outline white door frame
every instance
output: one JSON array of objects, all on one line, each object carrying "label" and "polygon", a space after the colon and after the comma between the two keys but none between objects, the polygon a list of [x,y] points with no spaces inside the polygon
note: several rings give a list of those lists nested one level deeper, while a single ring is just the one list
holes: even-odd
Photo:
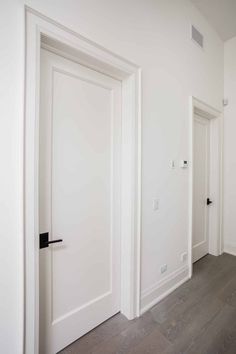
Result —
[{"label": "white door frame", "polygon": [[214,202],[209,209],[209,253],[216,256],[222,254],[223,250],[222,246],[223,206],[223,113],[198,99],[192,96],[190,98],[190,176],[189,205],[189,237],[188,241],[189,263],[190,278],[192,275],[192,244],[193,222],[193,187],[194,165],[194,115],[196,114],[209,120],[210,136],[210,151],[209,155],[210,159],[209,172],[209,195]]},{"label": "white door frame", "polygon": [[122,81],[122,178],[121,183],[122,187],[121,204],[121,312],[130,320],[140,315],[140,229],[141,197],[141,69],[137,66],[105,49],[100,46],[33,10],[26,6],[26,79],[25,102],[25,127],[24,138],[25,144],[24,167],[25,172],[24,185],[25,193],[24,197],[25,229],[25,354],[38,354],[38,332],[39,312],[38,307],[39,281],[38,277],[39,269],[38,254],[39,250],[38,203],[38,162],[39,148],[38,143],[39,111],[40,48],[41,46],[103,73]]}]

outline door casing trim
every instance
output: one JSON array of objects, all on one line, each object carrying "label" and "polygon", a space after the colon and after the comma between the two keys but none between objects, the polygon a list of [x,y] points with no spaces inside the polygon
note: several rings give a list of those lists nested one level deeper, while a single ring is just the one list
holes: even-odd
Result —
[{"label": "door casing trim", "polygon": [[[209,253],[217,256],[223,253],[223,175],[223,113],[200,100],[190,95],[190,122],[189,126],[190,148],[190,155],[189,198],[189,235],[188,240],[189,266],[190,278],[192,275],[192,270],[193,266],[192,261],[192,251],[193,205],[193,187],[194,165],[194,115],[196,114],[209,120],[210,124],[209,128],[210,130],[210,170],[209,183],[210,193],[214,201],[214,213],[212,208],[209,213]],[[214,150],[216,154],[212,154]]]},{"label": "door casing trim", "polygon": [[26,33],[25,73],[26,77],[25,84],[25,118],[24,141],[24,217],[25,283],[24,350],[26,354],[37,354],[39,347],[39,311],[38,307],[39,297],[39,265],[38,254],[39,250],[38,229],[38,166],[39,144],[38,138],[39,120],[39,94],[40,72],[40,50],[41,46],[107,75],[114,77],[122,82],[122,172],[121,183],[122,187],[121,200],[121,311],[129,320],[139,316],[140,312],[140,252],[141,206],[141,70],[139,66],[126,60],[84,37],[47,17],[28,7],[25,7]]}]

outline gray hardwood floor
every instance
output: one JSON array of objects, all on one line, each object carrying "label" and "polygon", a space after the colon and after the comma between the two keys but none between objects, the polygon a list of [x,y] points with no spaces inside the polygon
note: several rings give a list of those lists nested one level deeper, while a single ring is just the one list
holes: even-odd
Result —
[{"label": "gray hardwood floor", "polygon": [[178,354],[182,353],[191,354],[236,354],[236,257],[224,253],[222,256],[216,257],[208,255],[194,264],[194,271],[193,278],[187,282],[138,319],[131,321],[127,320],[119,313],[59,353],[62,354],[160,354]]}]

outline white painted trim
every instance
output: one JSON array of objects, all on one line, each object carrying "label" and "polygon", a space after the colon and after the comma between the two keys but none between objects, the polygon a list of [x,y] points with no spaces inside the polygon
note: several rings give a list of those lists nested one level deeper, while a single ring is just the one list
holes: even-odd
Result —
[{"label": "white painted trim", "polygon": [[189,127],[189,144],[190,148],[189,161],[189,218],[188,239],[188,260],[189,278],[193,277],[192,276],[193,271],[192,260],[192,234],[193,212],[193,168],[192,164],[193,158],[193,137],[194,115],[194,99],[191,95],[189,101],[190,116]]},{"label": "white painted trim", "polygon": [[220,256],[223,252],[224,238],[223,232],[224,220],[224,120],[224,116],[222,111],[219,118],[220,120],[220,127],[219,125],[220,133],[220,138],[219,136],[220,142],[220,188],[220,192],[219,194],[220,200],[219,221],[219,252]]},{"label": "white painted trim", "polygon": [[190,278],[188,266],[184,266],[176,270],[147,289],[142,292],[141,301],[141,314],[142,314],[147,311],[152,307],[154,306],[168,295],[171,293]]},{"label": "white painted trim", "polygon": [[219,154],[218,169],[218,175],[215,174],[210,176],[210,183],[214,183],[218,185],[217,189],[216,202],[218,205],[218,209],[217,216],[211,223],[217,223],[217,234],[215,237],[218,239],[214,239],[216,246],[212,244],[209,245],[209,249],[212,249],[211,253],[217,256],[218,255],[222,254],[223,244],[222,240],[223,224],[223,113],[198,99],[192,96],[190,98],[190,122],[189,126],[190,146],[190,161],[189,168],[190,166],[189,187],[189,235],[188,240],[189,262],[189,272],[190,278],[192,275],[192,238],[193,206],[193,182],[194,160],[193,152],[194,144],[193,146],[194,123],[194,114],[197,114],[201,116],[210,120],[210,133],[212,137],[215,128],[216,132],[215,139]]},{"label": "white painted trim", "polygon": [[38,354],[38,297],[39,291],[38,266],[38,151],[39,99],[40,57],[40,47],[43,39],[46,45],[85,65],[122,81],[122,122],[123,126],[122,147],[122,192],[121,241],[122,245],[121,270],[121,311],[127,318],[132,319],[140,314],[140,235],[141,213],[141,69],[136,65],[114,54],[100,46],[33,10],[26,6],[26,59],[25,122],[24,140],[25,144],[24,167],[25,174],[24,183],[25,193],[24,197],[25,213],[25,317],[25,354]]},{"label": "white painted trim", "polygon": [[227,244],[225,245],[224,246],[224,253],[226,253],[230,254],[234,256],[236,256],[236,246],[232,246],[232,245]]}]

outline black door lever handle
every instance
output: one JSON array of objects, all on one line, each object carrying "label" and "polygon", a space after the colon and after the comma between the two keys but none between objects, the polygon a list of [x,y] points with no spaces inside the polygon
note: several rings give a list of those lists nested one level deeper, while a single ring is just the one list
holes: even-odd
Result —
[{"label": "black door lever handle", "polygon": [[210,199],[211,198],[207,198],[207,205],[209,205],[213,203]]},{"label": "black door lever handle", "polygon": [[49,241],[49,233],[47,232],[48,233],[43,233],[38,236],[40,236],[39,241],[39,248],[42,249],[40,248],[45,248],[49,246],[51,244],[56,243],[63,242],[63,239],[58,239]]},{"label": "black door lever handle", "polygon": [[57,239],[55,240],[49,241],[47,242],[48,246],[50,244],[61,242],[64,240],[62,239]]}]

